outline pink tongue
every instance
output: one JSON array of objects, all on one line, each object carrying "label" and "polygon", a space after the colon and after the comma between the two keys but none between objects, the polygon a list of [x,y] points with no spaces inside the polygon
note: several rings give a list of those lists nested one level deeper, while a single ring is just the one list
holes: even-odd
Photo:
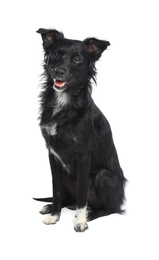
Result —
[{"label": "pink tongue", "polygon": [[54,83],[55,85],[59,87],[63,87],[67,82],[68,81],[59,81],[55,80]]}]

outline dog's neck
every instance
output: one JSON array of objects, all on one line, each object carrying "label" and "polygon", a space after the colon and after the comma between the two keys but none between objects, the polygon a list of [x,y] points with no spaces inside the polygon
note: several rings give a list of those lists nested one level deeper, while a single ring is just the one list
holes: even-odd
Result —
[{"label": "dog's neck", "polygon": [[78,91],[70,90],[66,90],[62,92],[58,92],[54,90],[51,84],[47,84],[44,86],[44,90],[41,94],[41,117],[40,115],[41,121],[40,125],[41,124],[49,123],[51,121],[58,120],[58,121],[62,119],[67,121],[68,115],[69,113],[69,118],[72,117],[76,117],[78,113],[83,113],[87,108],[90,104],[92,99],[91,96],[92,91],[91,90],[91,84],[87,84],[86,86],[82,86],[78,88]]},{"label": "dog's neck", "polygon": [[70,105],[70,98],[69,93],[62,91],[64,92],[59,92],[55,91],[54,102],[53,116],[55,115],[60,111],[65,108],[65,107]]}]

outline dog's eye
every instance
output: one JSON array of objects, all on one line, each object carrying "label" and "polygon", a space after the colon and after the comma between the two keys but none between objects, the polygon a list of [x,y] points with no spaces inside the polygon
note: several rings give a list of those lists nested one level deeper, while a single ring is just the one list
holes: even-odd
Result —
[{"label": "dog's eye", "polygon": [[73,60],[74,63],[78,63],[82,62],[82,57],[78,55],[74,57]]}]

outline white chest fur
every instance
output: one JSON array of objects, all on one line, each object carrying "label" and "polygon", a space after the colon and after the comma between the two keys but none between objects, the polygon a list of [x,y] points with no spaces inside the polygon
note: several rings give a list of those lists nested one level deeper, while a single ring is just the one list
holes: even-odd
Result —
[{"label": "white chest fur", "polygon": [[70,99],[68,94],[64,92],[56,92],[55,94],[56,96],[54,110],[53,115],[57,114],[58,112],[62,110],[63,106],[64,107],[69,103]]},{"label": "white chest fur", "polygon": [[[48,134],[50,136],[56,136],[57,132],[57,123],[54,123],[50,124],[41,126],[41,130]],[[70,172],[69,166],[64,163],[62,159],[56,151],[49,145],[49,149],[50,153],[54,155],[55,159],[60,162],[63,167],[69,174]]]},{"label": "white chest fur", "polygon": [[45,131],[46,131],[47,134],[53,136],[57,134],[57,123],[54,123],[50,124],[41,126],[41,129]]},{"label": "white chest fur", "polygon": [[56,153],[54,149],[51,147],[49,149],[50,153],[54,155],[55,159],[60,162],[63,167],[63,169],[64,167],[68,174],[69,173],[70,173],[69,165],[66,165],[63,161],[61,157],[60,157],[58,153]]},{"label": "white chest fur", "polygon": [[[70,99],[68,94],[64,92],[55,92],[55,97],[53,113],[53,117],[58,113],[68,104],[69,104]],[[40,126],[43,133],[45,133],[50,136],[56,136],[57,134],[57,128],[58,124],[56,123],[51,123],[49,124]],[[53,154],[56,159],[56,161],[57,159],[69,174],[70,172],[69,165],[66,165],[63,161],[59,154],[55,151],[53,147],[50,146],[50,144],[48,144],[49,150],[51,154]]]}]

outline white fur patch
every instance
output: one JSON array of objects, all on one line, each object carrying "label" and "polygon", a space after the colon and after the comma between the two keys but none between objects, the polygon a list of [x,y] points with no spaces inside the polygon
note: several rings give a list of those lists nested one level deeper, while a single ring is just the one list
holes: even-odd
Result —
[{"label": "white fur patch", "polygon": [[47,205],[43,206],[43,207],[40,211],[39,213],[44,214],[45,214],[47,209]]},{"label": "white fur patch", "polygon": [[41,125],[41,129],[46,131],[48,135],[49,135],[53,136],[57,134],[57,130],[56,132],[57,127],[57,123],[53,123],[55,124],[50,124],[42,126]]},{"label": "white fur patch", "polygon": [[55,151],[52,147],[50,147],[50,151],[55,157],[62,165],[66,170],[69,174],[70,171],[69,170],[69,167],[65,165],[62,159]]},{"label": "white fur patch", "polygon": [[74,142],[78,142],[78,140],[76,136],[74,135],[73,134],[72,139]]},{"label": "white fur patch", "polygon": [[68,104],[70,99],[68,94],[64,92],[55,92],[56,97],[54,110],[53,115],[57,114],[64,106]]},{"label": "white fur patch", "polygon": [[60,215],[58,214],[54,215],[51,215],[46,218],[45,218],[43,222],[48,225],[52,224],[56,224],[56,222],[60,219]]},{"label": "white fur patch", "polygon": [[51,125],[49,131],[51,136],[53,136],[57,134],[56,130],[57,126],[57,123],[55,123]]},{"label": "white fur patch", "polygon": [[86,207],[78,209],[76,211],[76,221],[79,222],[85,222],[86,220]]},{"label": "white fur patch", "polygon": [[62,165],[65,165],[62,160],[61,158],[55,151],[51,146],[50,148],[50,152],[55,156],[57,160],[59,160]]},{"label": "white fur patch", "polygon": [[75,221],[74,228],[77,232],[82,232],[86,230],[87,228],[88,230],[88,227],[86,219],[86,207],[78,209],[77,209],[76,213],[76,217]]},{"label": "white fur patch", "polygon": [[44,207],[38,212],[42,214],[46,214],[50,213],[49,209],[50,211],[50,207],[48,205],[44,205],[46,206],[42,206]]},{"label": "white fur patch", "polygon": [[57,85],[53,85],[53,89],[56,91],[60,93],[63,92],[63,89],[59,89],[55,86]]}]

